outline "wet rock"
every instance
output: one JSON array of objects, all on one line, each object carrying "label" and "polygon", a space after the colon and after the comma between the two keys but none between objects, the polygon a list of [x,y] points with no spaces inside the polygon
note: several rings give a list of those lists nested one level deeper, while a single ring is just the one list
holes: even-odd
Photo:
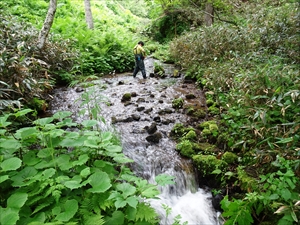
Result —
[{"label": "wet rock", "polygon": [[158,111],[158,114],[161,115],[170,114],[174,112],[173,110],[169,108],[164,108],[166,109],[162,109]]},{"label": "wet rock", "polygon": [[162,134],[159,132],[155,132],[155,133],[150,135],[146,137],[146,140],[149,142],[155,143],[159,143],[160,139],[162,139]]},{"label": "wet rock", "polygon": [[190,93],[191,94],[187,94],[185,97],[188,99],[195,99],[197,97],[195,95]]},{"label": "wet rock", "polygon": [[156,96],[154,94],[150,94],[150,97],[153,98]]},{"label": "wet rock", "polygon": [[137,106],[137,111],[141,112],[142,111],[146,108],[143,106],[139,106],[138,108]]},{"label": "wet rock", "polygon": [[160,116],[156,116],[152,119],[156,122],[161,122],[161,117]]},{"label": "wet rock", "polygon": [[138,97],[137,102],[145,102],[145,99],[143,98],[139,98]]},{"label": "wet rock", "polygon": [[185,84],[180,87],[184,88],[187,88],[187,85]]},{"label": "wet rock", "polygon": [[132,122],[134,120],[132,116],[129,117],[121,120],[123,121],[121,122]]},{"label": "wet rock", "polygon": [[111,118],[111,123],[114,124],[118,123],[119,122],[117,118],[114,116],[112,117]]},{"label": "wet rock", "polygon": [[148,108],[150,109],[146,109],[144,112],[148,114],[153,111],[153,108]]},{"label": "wet rock", "polygon": [[127,93],[123,94],[123,95],[121,99],[121,102],[124,102],[132,100],[131,99],[131,93]]},{"label": "wet rock", "polygon": [[163,119],[162,124],[167,125],[171,123],[174,123],[175,121],[176,120],[167,119],[165,120],[164,121]]},{"label": "wet rock", "polygon": [[141,116],[137,114],[134,114],[130,116],[134,119],[132,120],[139,121],[141,117],[139,117]]},{"label": "wet rock", "polygon": [[189,79],[188,79],[184,80],[185,85],[186,84],[190,84],[195,82],[194,81]]},{"label": "wet rock", "polygon": [[136,97],[137,95],[137,93],[136,92],[132,92],[131,95],[131,97]]},{"label": "wet rock", "polygon": [[119,80],[118,85],[124,85],[126,83],[124,81],[120,81]]},{"label": "wet rock", "polygon": [[164,101],[160,99],[159,102],[159,103],[163,103]]},{"label": "wet rock", "polygon": [[133,103],[129,102],[125,102],[124,105],[125,106],[131,105]]},{"label": "wet rock", "polygon": [[166,98],[167,96],[164,94],[161,95],[162,98]]},{"label": "wet rock", "polygon": [[217,195],[212,197],[212,204],[215,209],[216,210],[222,212],[221,204],[220,203],[224,197],[222,196],[224,195],[218,194]]},{"label": "wet rock", "polygon": [[154,134],[157,130],[157,125],[155,122],[151,124],[150,127],[146,126],[145,129],[148,133],[149,134]]},{"label": "wet rock", "polygon": [[85,91],[84,90],[84,88],[80,87],[78,87],[74,90],[78,93]]},{"label": "wet rock", "polygon": [[153,78],[155,76],[154,73],[150,73],[149,76]]}]

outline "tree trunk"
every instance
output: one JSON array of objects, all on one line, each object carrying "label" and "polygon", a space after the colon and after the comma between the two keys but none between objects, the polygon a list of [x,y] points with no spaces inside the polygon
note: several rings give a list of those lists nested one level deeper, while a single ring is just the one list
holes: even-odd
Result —
[{"label": "tree trunk", "polygon": [[92,13],[91,9],[90,0],[84,0],[85,10],[85,16],[87,25],[89,29],[93,29],[94,27]]},{"label": "tree trunk", "polygon": [[50,0],[49,6],[48,10],[47,15],[42,28],[39,34],[37,46],[40,50],[41,49],[43,48],[45,43],[54,20],[56,10],[57,6],[57,0]]},{"label": "tree trunk", "polygon": [[207,26],[211,26],[213,24],[214,20],[214,12],[213,5],[211,3],[207,3],[205,7],[205,14],[204,19],[206,27]]}]

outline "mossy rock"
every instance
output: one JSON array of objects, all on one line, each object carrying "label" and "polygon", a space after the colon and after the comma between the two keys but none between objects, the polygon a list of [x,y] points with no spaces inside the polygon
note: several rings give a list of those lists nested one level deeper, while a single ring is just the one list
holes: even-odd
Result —
[{"label": "mossy rock", "polygon": [[121,102],[124,102],[132,100],[131,99],[131,93],[125,93],[122,97]]},{"label": "mossy rock", "polygon": [[209,107],[214,105],[215,102],[211,99],[207,99],[206,101],[206,105]]},{"label": "mossy rock", "polygon": [[211,155],[207,155],[197,154],[199,155],[194,155],[192,158],[194,163],[196,166],[198,170],[200,175],[203,177],[207,177],[214,174],[211,173],[217,169],[218,169],[222,171],[225,171],[228,166],[228,164],[224,161],[216,158],[215,156]]},{"label": "mossy rock", "polygon": [[196,140],[197,136],[196,132],[193,130],[192,130],[188,131],[188,132],[184,137],[184,139],[189,140]]},{"label": "mossy rock", "polygon": [[184,103],[184,100],[181,98],[177,98],[173,100],[172,103],[172,107],[176,109],[182,108]]},{"label": "mossy rock", "polygon": [[198,117],[196,118],[202,119],[206,117],[206,113],[205,110],[201,109],[197,109],[193,114],[193,116]]},{"label": "mossy rock", "polygon": [[213,105],[208,108],[208,112],[213,115],[218,115],[220,112],[219,108],[217,108],[217,107]]},{"label": "mossy rock", "polygon": [[172,137],[179,138],[183,137],[190,131],[195,131],[194,128],[190,127],[186,127],[182,124],[180,123],[176,123],[173,127],[170,133],[171,138]]},{"label": "mossy rock", "polygon": [[192,142],[191,142],[188,140],[184,140],[182,141],[176,145],[176,150],[180,152],[181,155],[191,158],[195,153],[194,149],[193,151],[193,146]]},{"label": "mossy rock", "polygon": [[207,137],[213,135],[211,136],[216,136],[218,135],[218,131],[219,129],[217,124],[215,120],[210,120],[212,121],[207,121],[202,123],[197,126],[197,128],[202,129],[203,129],[201,134],[203,135],[201,136]]},{"label": "mossy rock", "polygon": [[209,125],[209,130],[212,132],[217,132],[218,131],[218,127],[217,124],[213,123],[212,123],[210,124]]},{"label": "mossy rock", "polygon": [[231,164],[233,164],[237,162],[238,161],[238,157],[235,153],[231,152],[225,152],[222,156],[222,161],[223,159],[226,163]]},{"label": "mossy rock", "polygon": [[200,129],[209,128],[209,127],[211,124],[215,124],[216,125],[217,124],[215,120],[209,120],[211,121],[206,121],[198,125],[199,130]]},{"label": "mossy rock", "polygon": [[211,153],[209,154],[214,153],[220,152],[219,151],[219,150],[216,146],[209,143],[204,142],[202,143],[195,143],[194,145],[194,149],[196,152]]}]

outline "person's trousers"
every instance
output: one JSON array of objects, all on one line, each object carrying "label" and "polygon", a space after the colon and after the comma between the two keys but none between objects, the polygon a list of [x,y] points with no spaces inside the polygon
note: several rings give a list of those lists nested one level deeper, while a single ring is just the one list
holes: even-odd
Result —
[{"label": "person's trousers", "polygon": [[140,71],[141,71],[143,78],[146,79],[146,73],[145,69],[144,60],[140,59],[141,60],[136,59],[135,62],[135,68],[133,73],[133,77],[136,77],[136,74]]}]

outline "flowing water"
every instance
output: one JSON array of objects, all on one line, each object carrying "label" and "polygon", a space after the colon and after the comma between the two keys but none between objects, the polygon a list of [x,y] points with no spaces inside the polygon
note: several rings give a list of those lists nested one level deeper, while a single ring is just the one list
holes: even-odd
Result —
[{"label": "flowing water", "polygon": [[[85,91],[92,90],[92,96],[88,96],[101,107],[101,114],[106,122],[101,129],[112,129],[120,134],[124,154],[135,161],[131,167],[135,173],[153,183],[156,176],[160,174],[166,174],[174,176],[175,184],[166,186],[161,188],[161,193],[158,200],[151,200],[151,204],[161,216],[161,224],[165,225],[174,223],[174,219],[177,215],[181,216],[181,223],[186,221],[192,225],[218,225],[217,214],[211,203],[211,195],[209,191],[199,188],[198,182],[196,178],[195,172],[190,161],[181,157],[175,149],[176,143],[170,139],[169,134],[175,123],[183,123],[189,120],[188,116],[181,111],[175,111],[172,107],[172,99],[180,97],[185,98],[185,94],[192,93],[197,97],[194,99],[185,101],[193,106],[204,107],[205,100],[201,91],[196,88],[194,84],[184,84],[181,78],[171,78],[170,76],[164,79],[154,78],[143,80],[140,72],[135,79],[129,74],[110,75],[101,79],[101,81],[97,81],[95,86],[85,90]],[[79,99],[83,92],[82,88],[63,88],[54,90],[53,97],[49,112],[54,113],[61,110],[67,110],[73,112],[74,119],[81,120],[89,115],[80,116],[79,112],[81,108]],[[154,121],[161,138],[157,144],[146,140],[149,135],[146,128],[152,125]],[[148,76],[153,70],[154,60],[150,58],[145,61]],[[131,93],[132,95],[130,102],[121,102],[122,96],[126,93]],[[173,74],[174,69],[172,65],[163,65],[167,74]],[[163,204],[171,208],[171,214],[167,216]],[[108,100],[109,104],[100,103],[105,99]]]}]

